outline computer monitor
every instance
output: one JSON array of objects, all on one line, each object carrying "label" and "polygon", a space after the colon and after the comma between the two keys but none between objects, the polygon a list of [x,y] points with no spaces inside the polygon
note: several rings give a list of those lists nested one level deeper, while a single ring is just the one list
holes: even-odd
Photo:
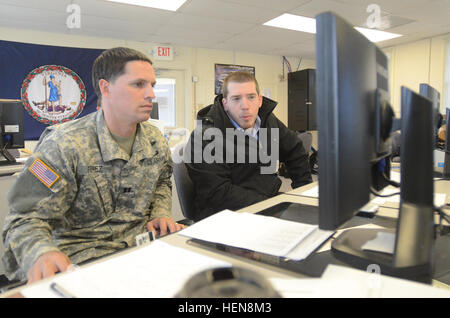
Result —
[{"label": "computer monitor", "polygon": [[387,79],[380,80],[379,77],[387,77],[387,59],[376,46],[342,19],[329,12],[316,16],[316,91],[318,111],[319,180],[319,226],[326,230],[334,230],[354,215],[369,201],[372,178],[371,168],[389,154],[389,147],[386,140],[389,136],[390,127],[383,127],[383,123],[389,120],[382,119],[393,112],[385,110],[390,107],[387,101],[388,95]]},{"label": "computer monitor", "polygon": [[433,126],[436,146],[437,146],[438,138],[439,121],[440,107],[440,92],[428,84],[422,82],[419,86],[419,91],[421,95],[426,97],[432,101],[433,107]]},{"label": "computer monitor", "polygon": [[[381,51],[372,43],[343,19],[331,13],[324,13],[316,16],[316,62],[319,150],[319,228],[327,230],[335,230],[351,218],[369,201],[371,188],[375,181],[371,172],[374,166],[383,161],[390,153],[385,151],[392,125],[393,112],[386,100],[386,95],[380,94],[379,67]],[[429,160],[432,149],[428,147],[427,133],[431,136],[431,103],[420,95],[402,91],[402,108],[414,110],[406,113],[419,114],[417,118],[406,116],[402,120],[402,147],[406,161],[402,161],[402,189],[399,225],[397,231],[364,230],[348,230],[333,241],[332,250],[337,258],[354,266],[365,269],[372,264],[379,264],[382,274],[404,277],[429,282],[430,277],[429,272],[430,255],[425,252],[431,250],[428,228],[420,234],[421,226],[429,227],[430,223],[423,220],[433,215],[432,206],[428,201],[422,205],[414,201],[409,203],[407,193],[415,193],[418,186],[424,191],[428,200],[430,188],[422,189],[432,183],[432,174],[428,173]],[[395,240],[395,254],[389,254],[370,251],[365,249],[365,244],[380,236],[387,236]],[[410,147],[417,133],[425,135],[413,150],[428,154],[423,156],[414,156]],[[412,168],[422,164],[426,167],[424,173],[411,173]],[[421,246],[408,244],[406,237],[411,239],[412,244],[418,243],[418,238],[425,238]],[[416,211],[423,211],[426,216],[422,216]]]},{"label": "computer monitor", "polygon": [[158,103],[156,102],[151,103],[153,104],[152,111],[150,117],[150,118],[155,119],[159,119],[159,112]]},{"label": "computer monitor", "polygon": [[13,149],[24,148],[24,108],[20,100],[0,99],[0,127],[1,131],[0,146],[0,152],[6,160],[0,161],[0,164],[14,164],[16,161],[13,155],[7,149]]},{"label": "computer monitor", "polygon": [[444,162],[443,173],[442,173],[444,178],[449,179],[450,177],[450,126],[450,108],[446,108],[446,128],[445,137],[444,158]]}]

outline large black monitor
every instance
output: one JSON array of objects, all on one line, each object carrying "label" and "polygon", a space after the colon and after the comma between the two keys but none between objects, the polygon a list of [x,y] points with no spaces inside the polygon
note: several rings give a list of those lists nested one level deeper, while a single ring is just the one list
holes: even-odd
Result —
[{"label": "large black monitor", "polygon": [[15,149],[24,148],[24,108],[20,100],[0,99],[0,127],[1,131],[0,146],[0,152],[6,160],[0,161],[0,164],[14,164],[16,161],[13,155],[7,149]]},{"label": "large black monitor", "polygon": [[421,95],[426,97],[432,101],[433,107],[433,126],[436,145],[437,145],[438,137],[438,131],[440,123],[439,121],[440,107],[440,94],[438,90],[428,84],[422,82],[419,86],[419,91]]},{"label": "large black monitor", "polygon": [[[327,230],[336,230],[355,215],[370,199],[371,188],[375,180],[371,172],[374,166],[384,161],[386,156],[390,153],[386,151],[394,113],[380,91],[380,83],[376,77],[388,74],[379,67],[381,51],[348,23],[332,13],[324,13],[316,16],[316,60],[319,149],[319,228]],[[397,231],[363,230],[348,230],[335,239],[332,245],[332,251],[336,257],[356,267],[365,269],[372,264],[378,264],[381,268],[381,273],[429,282],[431,278],[430,269],[432,242],[429,236],[433,210],[432,202],[429,202],[430,190],[432,198],[432,155],[431,138],[432,116],[431,101],[406,89],[402,89],[402,108],[406,114],[402,120],[402,183],[400,214]],[[390,254],[370,251],[365,249],[365,243],[385,234],[395,239],[395,254]],[[421,190],[418,200],[410,200]],[[413,155],[419,148],[422,155]],[[415,148],[411,148],[413,141],[417,142]],[[413,173],[414,168],[421,172]]]},{"label": "large black monitor", "polygon": [[445,151],[444,158],[443,176],[446,178],[450,178],[450,108],[446,108],[446,125],[445,142],[444,153]]},{"label": "large black monitor", "polygon": [[370,191],[372,184],[372,168],[390,154],[387,140],[390,130],[382,125],[387,114],[394,114],[388,110],[387,58],[376,46],[342,19],[330,13],[325,13],[316,17],[317,30],[316,41],[316,80],[318,115],[319,167],[319,197],[320,207],[319,224],[322,229],[333,230],[349,219],[363,206],[369,201]]}]

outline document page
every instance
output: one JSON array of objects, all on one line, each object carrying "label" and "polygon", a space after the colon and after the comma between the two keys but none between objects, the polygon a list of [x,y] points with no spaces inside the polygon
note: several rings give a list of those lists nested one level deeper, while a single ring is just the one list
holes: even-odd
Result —
[{"label": "document page", "polygon": [[239,213],[228,210],[224,210],[209,217],[179,232],[182,235],[206,241],[247,249],[258,252],[278,256],[287,256],[289,252],[295,248],[298,244],[319,227],[317,226],[284,220],[273,217],[259,215],[248,213]]},{"label": "document page", "polygon": [[[382,206],[386,203],[392,203],[399,204],[400,202],[400,195],[398,194],[393,196],[387,197],[378,197],[374,198],[371,202],[378,205]],[[445,205],[447,197],[448,196],[444,193],[434,193],[434,205],[438,207]],[[400,192],[400,188],[388,187],[381,192],[382,195],[391,195],[391,194]]]},{"label": "document page", "polygon": [[312,188],[301,193],[302,196],[305,196],[317,198],[319,197],[319,187],[317,186],[312,187]]},{"label": "document page", "polygon": [[41,286],[33,285],[23,290],[24,297],[45,297],[51,292],[50,283],[55,282],[65,290],[76,297],[91,298],[121,298],[130,297],[134,298],[149,297],[174,297],[184,285],[187,280],[197,273],[206,269],[218,267],[230,267],[231,264],[192,252],[157,240],[147,246],[105,261],[83,267],[67,274],[58,275],[50,282]]},{"label": "document page", "polygon": [[370,298],[374,297],[391,298],[425,298],[450,297],[450,290],[438,288],[424,284],[374,273],[366,271],[330,264],[325,271],[320,279],[270,278],[270,281],[273,286],[283,297],[290,298]]}]

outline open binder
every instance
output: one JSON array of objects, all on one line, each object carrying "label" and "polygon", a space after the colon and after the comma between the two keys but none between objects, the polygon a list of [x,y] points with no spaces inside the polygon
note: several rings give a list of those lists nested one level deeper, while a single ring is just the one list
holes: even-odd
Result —
[{"label": "open binder", "polygon": [[209,217],[183,230],[178,234],[190,237],[192,243],[199,244],[211,248],[217,249],[255,260],[264,262],[274,265],[288,265],[288,263],[296,263],[306,259],[311,253],[317,249],[336,232],[319,230],[318,225],[298,222],[265,215],[246,213],[239,213],[228,210],[224,210]]}]

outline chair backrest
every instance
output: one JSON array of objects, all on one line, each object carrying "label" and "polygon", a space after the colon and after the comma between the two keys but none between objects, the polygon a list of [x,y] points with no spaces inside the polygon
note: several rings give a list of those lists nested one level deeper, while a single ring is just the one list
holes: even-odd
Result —
[{"label": "chair backrest", "polygon": [[310,132],[300,132],[302,133],[297,133],[298,138],[301,140],[305,149],[307,154],[310,154],[311,150],[312,142],[312,133]]},{"label": "chair backrest", "polygon": [[179,201],[182,212],[184,217],[193,221],[195,212],[195,207],[194,203],[195,197],[194,185],[192,181],[189,176],[186,165],[182,160],[184,154],[184,149],[187,143],[181,143],[174,147],[173,156],[174,161],[173,174],[175,183]]}]

